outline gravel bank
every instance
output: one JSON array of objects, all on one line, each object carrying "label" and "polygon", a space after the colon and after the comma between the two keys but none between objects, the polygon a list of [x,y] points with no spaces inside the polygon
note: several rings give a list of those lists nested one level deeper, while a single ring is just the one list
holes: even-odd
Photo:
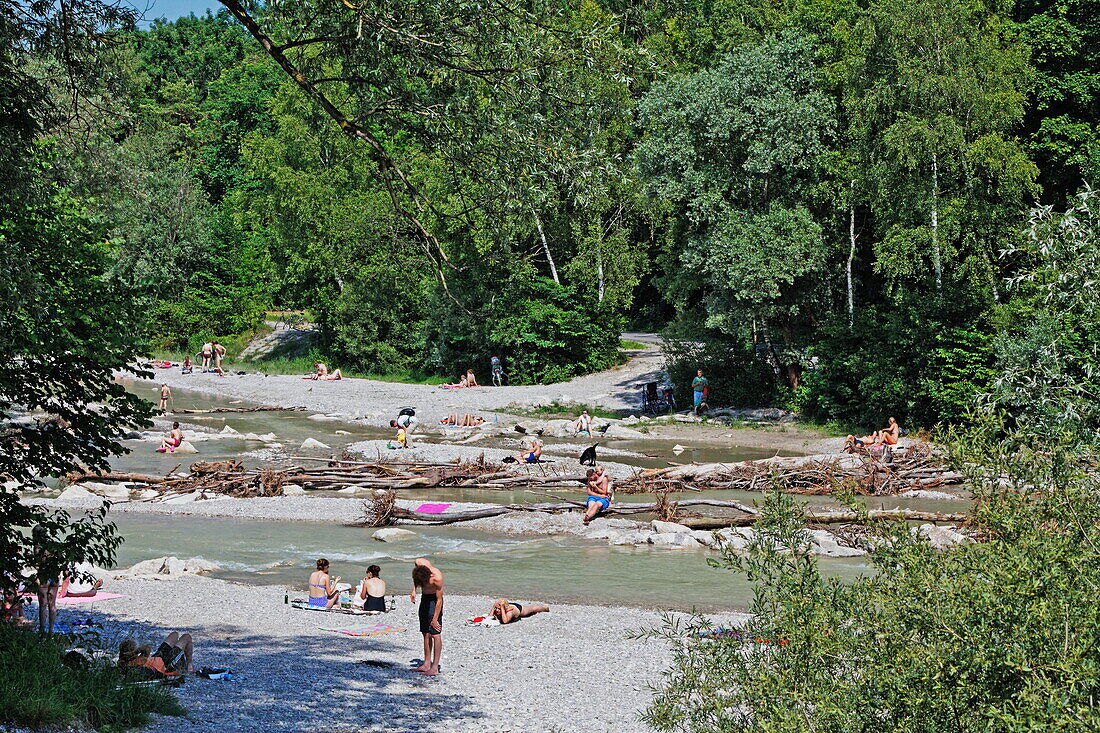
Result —
[{"label": "gravel bank", "polygon": [[[423,651],[414,608],[406,596],[397,598],[397,610],[380,617],[351,617],[296,610],[282,604],[284,587],[242,586],[208,578],[189,576],[169,581],[112,580],[110,590],[126,597],[63,613],[97,617],[106,623],[105,639],[113,644],[130,635],[152,643],[173,628],[194,634],[197,664],[233,668],[236,678],[225,681],[190,680],[178,691],[191,719],[159,718],[148,730],[161,732],[297,730],[319,728],[334,731],[645,731],[637,716],[651,698],[647,685],[656,682],[671,658],[665,644],[627,638],[630,633],[661,623],[655,611],[555,604],[550,611],[504,627],[467,626],[462,620],[488,611],[491,598],[447,594],[445,601],[443,675],[429,680],[406,669]],[[356,638],[319,630],[319,626],[361,622],[368,618],[408,630],[379,637]],[[721,623],[743,623],[744,614],[713,615]],[[390,592],[405,591],[404,582],[393,582]]]},{"label": "gravel bank", "polygon": [[371,425],[384,426],[404,406],[415,406],[422,423],[435,424],[449,413],[504,409],[513,404],[532,406],[556,401],[581,403],[627,413],[639,410],[642,384],[662,379],[660,348],[629,352],[633,358],[621,366],[602,372],[551,385],[488,387],[445,389],[438,386],[395,383],[349,378],[338,381],[303,380],[300,376],[255,373],[220,377],[214,374],[181,375],[179,369],[156,369],[150,382],[247,400],[262,405],[303,406],[316,412],[358,415]]}]

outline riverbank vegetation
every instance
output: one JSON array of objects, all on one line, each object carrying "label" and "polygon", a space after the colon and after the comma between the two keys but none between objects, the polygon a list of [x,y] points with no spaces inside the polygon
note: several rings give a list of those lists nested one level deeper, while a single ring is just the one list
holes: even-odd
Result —
[{"label": "riverbank vegetation", "polygon": [[[1032,262],[1024,231],[1035,203],[1066,209],[1098,169],[1096,63],[1089,51],[1100,39],[1088,0],[976,5],[944,0],[761,4],[651,3],[628,7],[590,1],[567,5],[515,4],[488,12],[479,4],[350,6],[311,3],[248,8],[230,0],[219,13],[159,22],[115,35],[87,104],[73,106],[72,119],[42,131],[47,174],[81,212],[102,226],[112,281],[137,292],[153,347],[194,351],[204,339],[246,333],[273,307],[308,309],[318,326],[318,355],[358,372],[449,375],[499,355],[513,384],[556,381],[613,365],[626,323],[668,332],[671,373],[681,392],[698,365],[712,375],[711,404],[789,406],[816,420],[879,426],[887,414],[917,425],[963,420],[973,397],[992,388],[1018,325],[1030,322],[1035,299],[1017,284]],[[32,52],[28,69],[47,77],[50,65]]]}]

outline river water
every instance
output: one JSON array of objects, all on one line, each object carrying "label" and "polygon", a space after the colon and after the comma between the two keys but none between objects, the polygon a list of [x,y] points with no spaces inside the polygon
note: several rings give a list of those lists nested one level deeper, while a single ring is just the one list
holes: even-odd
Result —
[{"label": "river water", "polygon": [[[447,573],[449,591],[542,601],[637,606],[674,610],[747,610],[753,590],[742,575],[708,566],[706,559],[717,554],[699,550],[674,550],[646,547],[610,547],[606,543],[572,536],[514,536],[493,534],[459,526],[414,528],[417,538],[397,543],[380,543],[370,537],[372,530],[325,522],[287,522],[130,513],[112,517],[125,540],[117,555],[119,567],[157,556],[202,557],[221,566],[216,576],[248,583],[291,586],[304,594],[306,579],[318,556],[332,561],[333,573],[352,583],[360,578],[369,564],[380,564],[393,592],[407,592],[412,558],[428,556]],[[310,418],[307,412],[269,412],[180,416],[180,421],[220,429],[226,425],[242,433],[275,433],[290,452],[306,438],[315,438],[337,450],[352,442],[390,437],[390,431]],[[199,456],[157,454],[149,442],[125,441],[132,452],[115,460],[115,470],[164,474],[182,461],[240,458],[262,445],[236,438],[198,442]],[[736,461],[775,455],[759,449],[704,446],[675,455],[670,441],[609,441],[609,446],[657,455],[634,458],[615,456],[611,460],[643,466],[698,460]],[[545,501],[545,497],[526,493],[447,489],[417,492],[416,499],[497,503]],[[175,390],[174,408],[191,409],[242,405],[237,400]],[[850,579],[869,571],[863,558],[840,559],[822,558],[819,565],[827,575]],[[892,500],[871,504],[958,511],[961,502],[938,500]],[[706,493],[707,498],[733,498],[751,504],[763,498],[759,493],[724,491]],[[155,399],[156,388],[140,383],[129,387],[144,398]],[[621,496],[620,501],[646,501],[646,496]],[[246,465],[258,465],[261,460],[245,456]],[[806,500],[822,504],[826,499],[811,497]]]}]

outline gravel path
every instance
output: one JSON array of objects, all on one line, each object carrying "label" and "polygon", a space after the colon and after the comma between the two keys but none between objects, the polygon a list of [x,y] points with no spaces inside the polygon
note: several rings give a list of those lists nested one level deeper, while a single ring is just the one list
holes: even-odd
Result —
[{"label": "gravel path", "polygon": [[[407,670],[423,653],[414,608],[406,596],[397,598],[397,610],[380,617],[356,617],[297,610],[283,605],[284,587],[243,586],[203,577],[190,576],[168,581],[124,580],[110,582],[110,590],[126,596],[78,612],[105,621],[105,642],[114,645],[129,635],[154,644],[173,628],[193,633],[196,645],[195,664],[228,667],[236,672],[233,680],[215,681],[192,678],[178,691],[190,719],[160,718],[147,730],[163,733],[230,730],[249,731],[320,729],[328,731],[645,731],[637,716],[652,697],[647,685],[656,682],[671,658],[665,644],[627,638],[632,632],[660,625],[656,612],[635,609],[556,605],[550,611],[504,627],[469,626],[462,620],[488,611],[489,597],[445,595],[443,674],[430,680]],[[317,629],[321,626],[379,621],[408,630],[379,637],[350,637]],[[721,622],[741,622],[743,614],[713,615]],[[405,591],[404,584],[395,583],[390,592]]]},{"label": "gravel path", "polygon": [[395,383],[348,378],[338,381],[303,380],[300,376],[252,374],[224,376],[198,373],[183,375],[176,369],[156,369],[152,382],[246,400],[262,405],[281,406],[303,406],[316,412],[362,417],[371,424],[383,426],[404,406],[414,406],[422,423],[435,424],[449,413],[504,409],[510,405],[531,406],[555,401],[580,403],[628,413],[639,410],[642,384],[662,379],[662,351],[655,347],[626,352],[630,357],[628,362],[616,368],[552,385],[488,387],[445,389],[438,386]]}]

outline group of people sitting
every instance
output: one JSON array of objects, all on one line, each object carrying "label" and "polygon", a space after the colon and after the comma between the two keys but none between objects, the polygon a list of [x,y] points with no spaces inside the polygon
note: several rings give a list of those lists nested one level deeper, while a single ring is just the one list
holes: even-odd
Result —
[{"label": "group of people sitting", "polygon": [[870,450],[883,450],[887,448],[891,448],[896,445],[903,432],[895,418],[891,416],[888,421],[888,427],[872,432],[872,434],[859,437],[850,434],[846,436],[843,451],[847,453],[854,453],[863,448]]},{"label": "group of people sitting", "polygon": [[328,609],[340,603],[342,593],[349,593],[348,599],[351,604],[368,612],[383,612],[387,611],[385,602],[386,582],[380,578],[381,568],[377,565],[369,566],[353,598],[350,594],[351,586],[340,582],[341,578],[330,574],[330,562],[323,557],[316,562],[316,570],[309,576],[309,606]]},{"label": "group of people sitting", "polygon": [[452,389],[456,388],[473,387],[479,386],[475,375],[472,369],[468,369],[466,373],[461,375],[458,382],[441,385],[442,388]]}]

